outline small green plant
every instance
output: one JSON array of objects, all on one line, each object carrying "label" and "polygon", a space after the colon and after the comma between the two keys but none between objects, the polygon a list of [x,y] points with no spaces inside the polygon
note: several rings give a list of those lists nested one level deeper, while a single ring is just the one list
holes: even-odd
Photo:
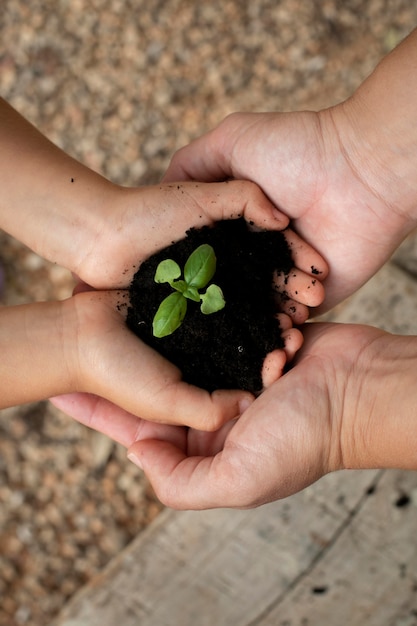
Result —
[{"label": "small green plant", "polygon": [[221,288],[214,284],[209,285],[204,293],[200,293],[200,290],[205,288],[213,277],[216,270],[216,258],[213,248],[207,244],[202,244],[189,257],[184,266],[184,276],[181,280],[181,267],[171,259],[164,260],[157,267],[154,279],[156,283],[168,283],[175,290],[162,301],[153,319],[153,333],[155,337],[161,338],[171,334],[180,326],[186,314],[187,308],[187,300],[201,302],[200,309],[203,314],[210,314],[220,310],[226,305]]}]

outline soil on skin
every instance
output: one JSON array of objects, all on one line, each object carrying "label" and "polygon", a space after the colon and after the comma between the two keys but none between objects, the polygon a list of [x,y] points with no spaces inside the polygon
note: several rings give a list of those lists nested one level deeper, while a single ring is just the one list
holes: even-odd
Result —
[{"label": "soil on skin", "polygon": [[[130,304],[127,320],[128,327],[140,338],[177,366],[182,371],[183,379],[190,383],[211,391],[216,389],[237,388],[259,393],[262,387],[261,372],[265,356],[272,350],[284,347],[279,325],[276,319],[278,294],[273,290],[273,276],[276,271],[288,274],[293,266],[291,254],[282,231],[250,231],[244,219],[234,220],[217,222],[214,226],[190,230],[184,239],[171,245],[145,261],[135,275],[130,288]],[[173,334],[161,339],[155,338],[152,333],[152,320],[161,302],[173,289],[167,284],[156,284],[153,279],[159,261],[169,258],[175,260],[182,269],[190,254],[202,243],[210,244],[214,249],[217,259],[217,269],[212,281],[221,287],[226,303],[225,309],[210,315],[202,315],[198,302],[188,301],[187,314],[181,326]]]}]

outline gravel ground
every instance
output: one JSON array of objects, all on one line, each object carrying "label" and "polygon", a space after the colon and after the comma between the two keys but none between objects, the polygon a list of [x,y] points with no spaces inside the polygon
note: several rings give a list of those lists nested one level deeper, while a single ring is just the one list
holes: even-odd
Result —
[{"label": "gravel ground", "polygon": [[[380,59],[417,24],[416,0],[318,0],[306,2],[299,0],[214,0],[210,3],[170,0],[3,0],[0,10],[0,93],[51,138],[75,157],[122,185],[152,184],[160,178],[173,152],[233,111],[316,109],[346,98]],[[75,423],[44,402],[0,412],[0,626],[45,625],[72,595],[162,510],[144,476],[126,460],[123,448]],[[7,304],[66,297],[71,291],[72,280],[65,270],[47,263],[0,231],[0,258],[5,274],[5,290],[0,303]]]}]

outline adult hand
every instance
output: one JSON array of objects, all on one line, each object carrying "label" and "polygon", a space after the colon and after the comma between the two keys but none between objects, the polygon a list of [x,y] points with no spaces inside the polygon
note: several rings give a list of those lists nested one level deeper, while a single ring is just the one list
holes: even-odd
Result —
[{"label": "adult hand", "polygon": [[310,112],[252,114],[234,114],[228,117],[215,129],[179,151],[174,157],[165,177],[164,181],[187,180],[213,181],[235,178],[252,180],[258,184],[273,203],[292,219],[295,230],[327,260],[331,272],[326,282],[326,299],[321,311],[331,308],[362,285],[389,257],[402,240],[417,224],[417,100],[415,86],[417,82],[417,30],[383,61],[352,97],[344,103],[317,113]]},{"label": "adult hand", "polygon": [[[129,448],[129,458],[143,468],[162,502],[174,508],[201,509],[216,507],[248,508],[286,497],[306,487],[328,472],[346,468],[383,468],[394,467],[416,469],[417,428],[415,422],[416,391],[414,376],[417,359],[417,338],[393,336],[378,329],[364,326],[313,323],[306,326],[304,347],[297,355],[295,367],[264,392],[238,420],[228,423],[216,432],[204,433],[190,429],[172,428],[149,425],[142,431],[138,430]],[[131,434],[122,441],[126,446]]]}]

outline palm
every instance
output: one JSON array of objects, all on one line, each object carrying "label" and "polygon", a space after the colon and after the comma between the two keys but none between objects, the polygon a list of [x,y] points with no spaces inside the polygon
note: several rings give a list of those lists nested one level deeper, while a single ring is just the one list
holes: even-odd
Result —
[{"label": "palm", "polygon": [[[325,154],[320,148],[324,143],[315,114],[303,113],[291,115],[274,116],[273,123],[264,118],[250,130],[248,135],[243,134],[235,147],[235,157],[238,162],[247,162],[250,168],[244,174],[257,182],[269,197],[286,213],[291,217],[298,232],[326,258],[331,269],[326,287],[327,295],[325,307],[329,308],[362,285],[390,255],[398,242],[390,242],[392,231],[387,222],[381,221],[381,204],[361,183],[338,153],[339,146],[329,142]],[[262,142],[262,132],[269,135],[268,160],[262,158],[259,152],[253,164],[248,157],[250,148],[255,136]],[[276,139],[271,146],[271,136]]]},{"label": "palm", "polygon": [[352,366],[382,332],[376,329],[359,326],[320,324],[307,325],[305,344],[298,357],[296,366],[261,395],[239,420],[225,425],[216,434],[174,429],[158,432],[157,425],[131,447],[142,460],[145,469],[162,501],[171,506],[183,508],[207,508],[217,506],[249,507],[285,497],[302,489],[326,473],[341,467],[343,463],[343,450],[354,429],[355,415],[355,396],[345,397],[346,387],[360,388],[359,381],[352,380]]},{"label": "palm", "polygon": [[[331,271],[326,283],[326,298],[324,307],[328,309],[361,286],[389,257],[406,233],[398,215],[387,207],[363,184],[344,158],[335,132],[329,132],[329,114],[303,113],[280,114],[236,114],[227,118],[218,128],[177,153],[167,173],[167,179],[194,178],[201,180],[217,180],[226,177],[246,178],[257,183],[276,206],[291,218],[298,233],[326,259]],[[327,127],[324,131],[323,117],[326,117]]]}]

